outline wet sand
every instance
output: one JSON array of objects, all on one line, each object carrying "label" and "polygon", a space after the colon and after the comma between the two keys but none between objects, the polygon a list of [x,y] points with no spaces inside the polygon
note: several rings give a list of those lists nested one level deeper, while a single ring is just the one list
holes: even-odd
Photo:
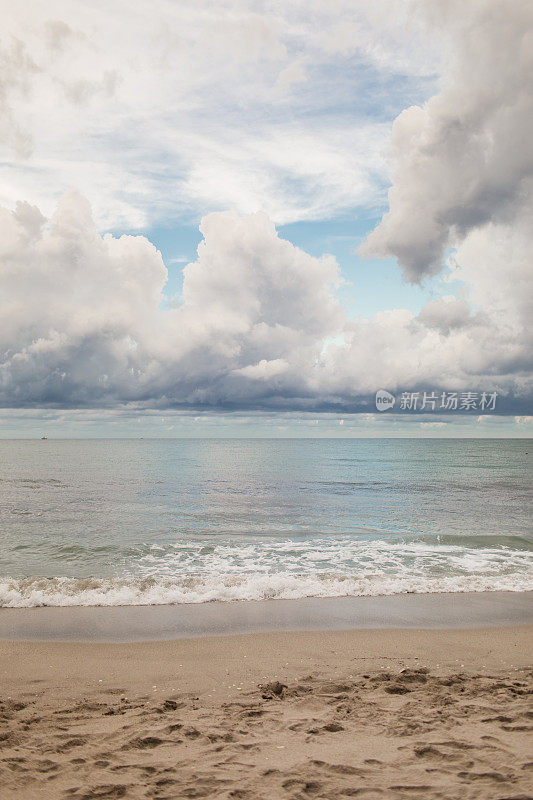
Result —
[{"label": "wet sand", "polygon": [[152,606],[5,608],[0,608],[0,639],[25,640],[92,641],[142,641],[277,631],[310,630],[346,630],[372,628],[448,628],[453,629],[526,624],[533,623],[533,592],[481,592],[466,593],[410,594],[370,597],[309,598],[285,600],[221,602]]},{"label": "wet sand", "polygon": [[412,628],[277,632],[125,643],[0,641],[0,674],[2,678],[0,742],[0,798],[85,800],[91,798],[240,798],[247,800],[322,798],[464,798],[525,800],[533,794],[532,719],[531,625],[421,630]]}]

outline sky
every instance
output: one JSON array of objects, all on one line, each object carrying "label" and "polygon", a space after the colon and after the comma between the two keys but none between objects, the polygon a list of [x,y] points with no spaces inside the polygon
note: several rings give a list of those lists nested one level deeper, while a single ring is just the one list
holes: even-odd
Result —
[{"label": "sky", "polygon": [[[533,428],[531,255],[533,242],[533,8],[528,0],[416,0],[256,2],[252,0],[155,0],[149,5],[111,2],[0,0],[3,24],[0,34],[0,436],[530,436]],[[395,403],[378,411],[375,398],[380,389],[391,394]]]}]

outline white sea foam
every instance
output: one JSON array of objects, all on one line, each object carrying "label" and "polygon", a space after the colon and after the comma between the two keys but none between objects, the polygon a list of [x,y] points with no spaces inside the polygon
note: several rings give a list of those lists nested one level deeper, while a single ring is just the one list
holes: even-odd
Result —
[{"label": "white sea foam", "polygon": [[0,578],[0,607],[152,605],[244,600],[291,599],[306,597],[371,596],[407,593],[506,591],[527,591],[533,589],[533,560],[531,552],[503,547],[475,548],[417,542],[355,541],[344,538],[317,538],[303,541],[274,541],[248,544],[155,546],[142,553],[128,572],[112,577],[88,578],[58,577]]}]

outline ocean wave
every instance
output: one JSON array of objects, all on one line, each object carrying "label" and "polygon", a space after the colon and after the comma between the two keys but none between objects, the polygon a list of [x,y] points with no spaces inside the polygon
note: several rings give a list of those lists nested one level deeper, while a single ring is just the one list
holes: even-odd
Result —
[{"label": "ocean wave", "polygon": [[297,575],[285,572],[269,575],[227,576],[223,578],[203,577],[182,581],[165,578],[135,579],[129,578],[81,579],[62,577],[49,579],[43,578],[14,579],[8,578],[0,579],[0,606],[11,608],[53,606],[113,606],[183,604],[225,601],[282,599],[295,599],[309,597],[376,596],[410,593],[442,593],[494,591],[533,591],[533,575],[510,574],[497,577],[476,575],[439,577],[409,576],[389,576],[360,578],[329,575]]},{"label": "ocean wave", "polygon": [[530,551],[498,546],[481,548],[420,541],[351,540],[347,538],[320,538],[247,543],[176,543],[172,545],[148,545],[136,551],[136,556],[118,575],[93,577],[0,577],[0,607],[154,605],[246,600],[293,599],[308,597],[371,596],[416,593],[500,591],[527,591],[533,589],[533,555]]}]

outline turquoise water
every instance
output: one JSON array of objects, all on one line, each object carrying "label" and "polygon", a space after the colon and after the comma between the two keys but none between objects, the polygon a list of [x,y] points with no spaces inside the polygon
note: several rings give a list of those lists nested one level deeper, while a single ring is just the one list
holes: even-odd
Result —
[{"label": "turquoise water", "polygon": [[0,441],[0,508],[3,547],[0,559],[0,606],[149,604],[317,596],[396,594],[402,592],[521,590],[533,588],[531,508],[532,466],[528,440],[323,440],[94,440]]}]

